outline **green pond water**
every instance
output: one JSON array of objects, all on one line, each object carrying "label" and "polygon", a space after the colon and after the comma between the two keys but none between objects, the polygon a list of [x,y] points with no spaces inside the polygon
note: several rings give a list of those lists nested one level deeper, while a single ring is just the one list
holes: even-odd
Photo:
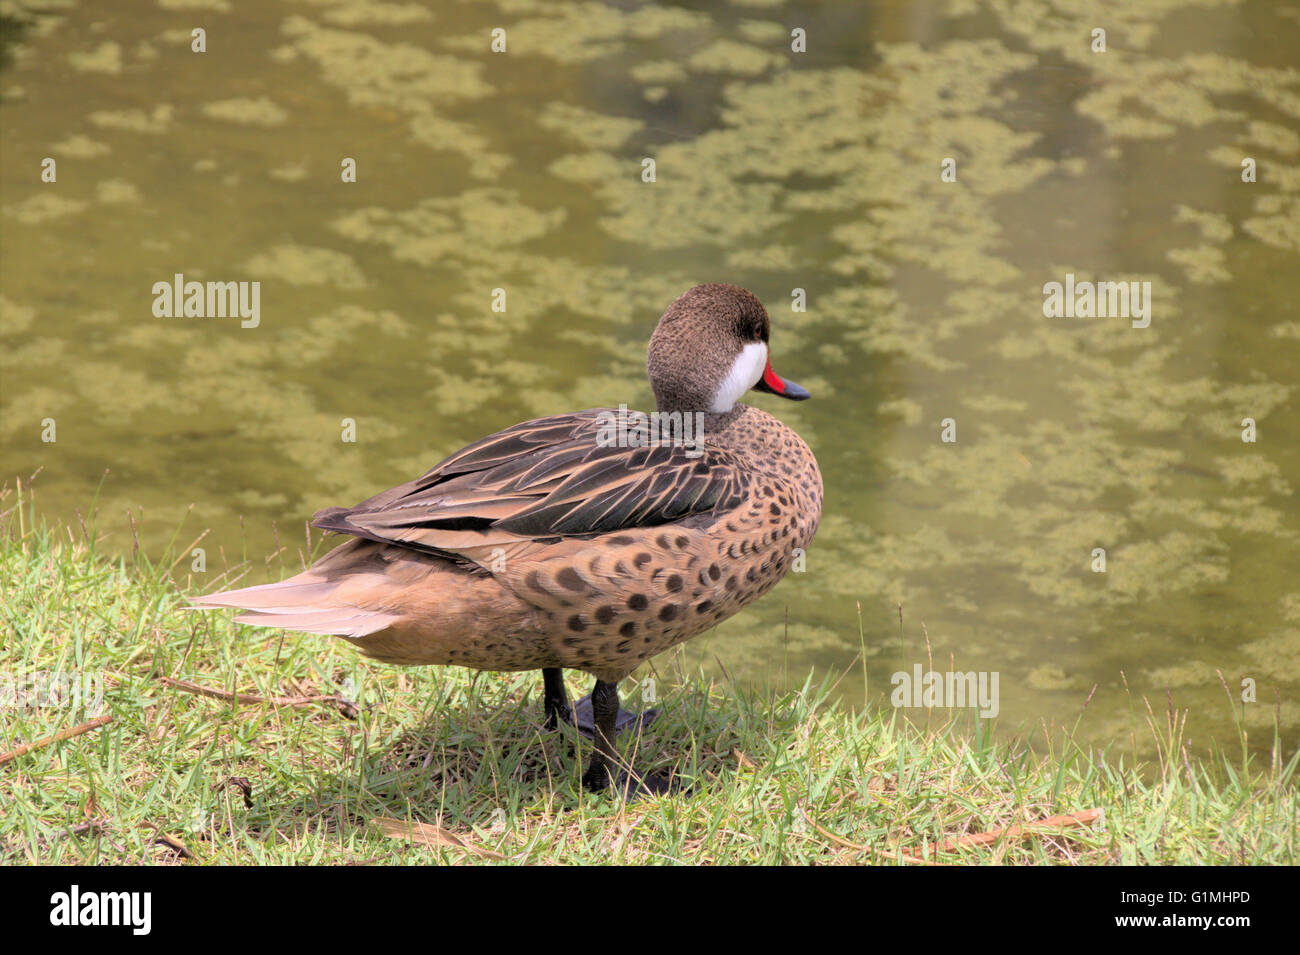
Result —
[{"label": "green pond water", "polygon": [[[129,511],[151,555],[210,530],[196,593],[248,556],[250,584],[298,570],[306,517],[323,505],[348,505],[418,474],[461,445],[525,418],[594,406],[650,406],[643,347],[660,312],[689,285],[722,280],[754,289],[772,313],[774,367],[814,392],[805,404],[753,396],[807,439],[824,471],[827,507],[805,570],[689,648],[689,657],[723,677],[770,686],[846,670],[839,692],[888,702],[891,673],[933,655],[934,668],[998,672],[1001,733],[1072,727],[1095,685],[1077,734],[1090,743],[1149,752],[1145,697],[1163,726],[1167,705],[1186,710],[1189,748],[1235,747],[1234,715],[1264,749],[1278,720],[1288,754],[1300,733],[1300,33],[1296,4],[1206,0],[687,4],[661,7],[522,0],[465,3],[197,0],[0,3],[3,159],[0,204],[0,474],[9,485],[35,471],[38,511],[59,522],[91,510],[109,548],[131,554]],[[180,273],[189,281],[260,281],[260,320],[156,317],[152,287]],[[1043,285],[1075,280],[1150,282],[1150,326],[1121,317],[1045,317]],[[791,52],[791,29],[806,30],[807,52]],[[1257,703],[1238,701],[1242,678],[1253,681]],[[190,50],[194,27],[206,29],[206,53]],[[343,159],[356,160],[357,182],[341,182]],[[496,27],[506,29],[507,53],[491,52]],[[41,182],[44,158],[56,160],[56,182]]]}]

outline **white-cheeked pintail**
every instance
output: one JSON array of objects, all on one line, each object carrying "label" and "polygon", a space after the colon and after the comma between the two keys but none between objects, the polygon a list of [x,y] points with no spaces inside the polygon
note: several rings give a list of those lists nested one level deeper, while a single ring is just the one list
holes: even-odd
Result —
[{"label": "white-cheeked pintail", "polygon": [[[662,422],[679,412],[704,425],[695,442],[664,438],[646,443],[633,422],[630,440],[611,440],[612,409],[594,409],[528,421],[482,439],[445,459],[420,478],[385,491],[351,508],[330,507],[314,515],[313,526],[352,536],[305,571],[280,583],[209,594],[194,601],[198,607],[240,607],[239,623],[342,636],[376,660],[403,665],[446,664],[496,671],[543,670],[546,725],[577,719],[566,698],[561,668],[580,669],[596,678],[586,718],[597,745],[583,780],[591,789],[605,788],[616,768],[615,729],[633,718],[619,710],[617,684],[645,660],[714,626],[773,588],[818,528],[824,488],[814,454],[799,436],[774,416],[738,401],[751,388],[798,400],[809,392],[773,372],[768,356],[769,316],[756,296],[738,287],[713,283],[688,290],[664,312],[649,342],[647,369]],[[654,792],[666,791],[664,781],[615,775],[623,783]]]}]

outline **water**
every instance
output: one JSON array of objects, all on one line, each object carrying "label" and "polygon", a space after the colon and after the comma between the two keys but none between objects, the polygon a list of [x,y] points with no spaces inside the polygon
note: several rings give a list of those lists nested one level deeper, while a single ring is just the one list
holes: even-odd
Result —
[{"label": "water", "polygon": [[[1077,732],[1086,741],[1147,752],[1146,696],[1162,722],[1167,697],[1186,710],[1193,749],[1235,741],[1234,711],[1263,748],[1278,718],[1288,752],[1300,734],[1300,428],[1296,372],[1300,341],[1300,13],[1271,2],[886,3],[789,8],[760,2],[651,9],[516,2],[438,5],[126,0],[5,16],[4,42],[1,474],[9,481],[38,469],[38,507],[56,521],[98,502],[97,526],[120,552],[133,547],[128,510],[152,554],[211,528],[195,590],[248,555],[253,583],[299,568],[305,518],[322,505],[350,504],[419,473],[466,442],[527,417],[592,406],[649,406],[643,348],[657,316],[680,291],[702,281],[730,281],[754,289],[774,315],[773,365],[815,394],[801,405],[755,396],[809,440],[826,476],[826,513],[806,571],[690,648],[710,670],[761,685],[848,669],[839,689],[850,700],[887,698],[892,672],[932,656],[935,668],[999,672],[1001,731],[1073,725],[1091,688],[1097,688]],[[189,281],[260,281],[260,321],[154,317],[152,287],[179,272]],[[1043,284],[1081,280],[1151,282],[1151,320],[1044,317]],[[492,28],[507,29],[507,54],[489,52]],[[859,663],[858,602],[868,663],[865,692]],[[192,27],[207,28],[207,53],[190,52]],[[807,30],[807,53],[790,52],[790,28]],[[57,183],[39,181],[45,156],[57,159]],[[343,158],[357,161],[357,183],[340,182]],[[1242,157],[1257,161],[1257,182],[1242,182]],[[1257,703],[1239,702],[1243,677],[1254,681]],[[1091,51],[1095,26],[1107,28],[1107,51]],[[956,182],[940,181],[943,159],[956,159]],[[655,158],[656,182],[641,181],[643,158]],[[794,288],[806,290],[807,311],[791,310]],[[1245,417],[1257,422],[1257,441],[1242,442]]]}]

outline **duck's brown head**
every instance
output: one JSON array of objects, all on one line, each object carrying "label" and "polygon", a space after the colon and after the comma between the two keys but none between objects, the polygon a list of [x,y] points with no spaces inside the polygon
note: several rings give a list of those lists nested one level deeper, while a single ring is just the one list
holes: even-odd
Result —
[{"label": "duck's brown head", "polygon": [[678,298],[662,315],[649,343],[647,369],[659,411],[704,411],[725,414],[751,388],[799,401],[810,397],[808,391],[773,372],[768,355],[770,320],[762,303],[748,290],[725,284],[710,284],[693,287]]}]

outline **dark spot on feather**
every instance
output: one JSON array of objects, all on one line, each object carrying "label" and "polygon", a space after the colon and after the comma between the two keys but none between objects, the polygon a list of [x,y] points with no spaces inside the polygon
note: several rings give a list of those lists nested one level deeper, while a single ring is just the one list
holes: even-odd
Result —
[{"label": "dark spot on feather", "polygon": [[672,621],[677,615],[678,609],[676,605],[672,604],[666,604],[661,610],[658,616],[661,621]]},{"label": "dark spot on feather", "polygon": [[656,542],[660,548],[667,550],[671,545],[667,534],[659,534],[656,538]]},{"label": "dark spot on feather", "polygon": [[610,538],[609,543],[614,545],[623,546],[634,543],[635,539],[633,537],[626,535],[617,535]]},{"label": "dark spot on feather", "polygon": [[530,588],[540,593],[547,593],[547,590],[541,581],[541,577],[539,572],[535,570],[528,573],[526,581]]},{"label": "dark spot on feather", "polygon": [[595,611],[595,619],[602,624],[607,624],[615,617],[615,611],[613,607],[609,605],[602,605]]},{"label": "dark spot on feather", "polygon": [[689,538],[684,535],[679,535],[676,539],[676,546],[683,549],[687,547],[689,543]]},{"label": "dark spot on feather", "polygon": [[708,574],[711,579],[715,581],[721,578],[721,572],[719,567],[716,563],[710,565],[708,569]]},{"label": "dark spot on feather", "polygon": [[557,582],[569,590],[577,592],[581,592],[586,590],[586,585],[576,571],[570,567],[566,567],[559,572],[557,576]]},{"label": "dark spot on feather", "polygon": [[676,573],[668,577],[665,582],[667,589],[671,592],[678,592],[682,590],[683,584],[682,577]]},{"label": "dark spot on feather", "polygon": [[774,516],[779,516],[781,513],[781,508],[776,504],[774,503],[769,506],[770,513]]},{"label": "dark spot on feather", "polygon": [[653,559],[651,554],[643,551],[638,553],[633,560],[634,566],[639,570]]},{"label": "dark spot on feather", "polygon": [[700,602],[696,607],[697,613],[704,614],[708,612],[713,605],[711,600],[705,600]]},{"label": "dark spot on feather", "polygon": [[645,610],[648,606],[648,600],[645,594],[637,593],[631,595],[627,600],[627,606],[634,611],[640,611]]},{"label": "dark spot on feather", "polygon": [[620,626],[619,633],[625,637],[630,637],[635,634],[637,625],[634,621],[629,621]]},{"label": "dark spot on feather", "polygon": [[575,614],[568,619],[568,628],[576,632],[580,632],[585,631],[586,625],[580,615]]}]

